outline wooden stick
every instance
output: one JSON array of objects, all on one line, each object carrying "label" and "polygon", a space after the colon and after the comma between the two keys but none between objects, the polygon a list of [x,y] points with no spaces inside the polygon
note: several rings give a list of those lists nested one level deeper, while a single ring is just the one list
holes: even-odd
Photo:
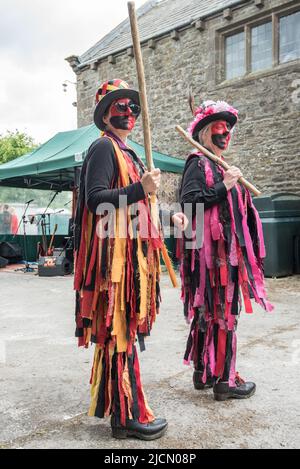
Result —
[{"label": "wooden stick", "polygon": [[[181,126],[177,125],[175,126],[176,130],[192,145],[200,151],[210,159],[226,170],[227,170],[231,167],[225,161],[215,155],[204,147],[199,143],[196,141],[186,132],[184,130]],[[253,185],[243,177],[239,178],[239,182],[252,192],[254,195],[259,196],[261,195],[261,192]]]},{"label": "wooden stick", "polygon": [[131,1],[128,4],[128,8],[131,27],[131,31],[133,42],[134,53],[136,62],[137,73],[139,88],[141,109],[142,115],[143,124],[144,140],[144,145],[147,165],[148,171],[151,171],[154,167],[152,155],[151,132],[150,127],[150,121],[148,105],[146,86],[142,53],[141,49],[139,32],[138,27],[136,14],[135,7],[135,2]]},{"label": "wooden stick", "polygon": [[[136,62],[137,74],[138,79],[143,126],[144,144],[148,172],[154,169],[154,165],[152,155],[151,132],[150,125],[150,121],[146,88],[146,84],[139,32],[135,8],[135,2],[131,1],[128,4],[128,9],[130,21],[134,52]],[[161,252],[171,280],[174,287],[177,287],[177,282],[176,275],[172,266],[165,244],[163,243]],[[157,228],[159,220],[158,214],[156,194],[151,194],[151,214],[153,222]]]}]

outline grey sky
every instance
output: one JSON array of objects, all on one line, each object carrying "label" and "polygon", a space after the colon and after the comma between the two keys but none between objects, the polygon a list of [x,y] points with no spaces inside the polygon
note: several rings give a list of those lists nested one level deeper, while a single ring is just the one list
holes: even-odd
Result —
[{"label": "grey sky", "polygon": [[[75,81],[75,76],[68,64],[63,60],[71,54],[80,55],[127,17],[127,0],[102,1],[98,0],[0,0],[0,133],[17,129],[28,132],[37,142],[43,143],[57,132],[76,128],[76,108],[71,105],[76,98],[74,85],[69,85],[67,94],[63,93],[62,83],[66,80]],[[137,9],[146,0],[136,0]]]}]

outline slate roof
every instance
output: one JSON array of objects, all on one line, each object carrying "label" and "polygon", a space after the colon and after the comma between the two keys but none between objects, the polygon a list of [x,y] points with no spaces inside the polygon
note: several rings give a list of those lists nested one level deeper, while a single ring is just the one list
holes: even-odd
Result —
[{"label": "slate roof", "polygon": [[[172,30],[182,27],[189,24],[198,19],[204,18],[213,14],[223,9],[243,2],[244,0],[149,0],[137,10],[137,15],[141,42],[147,41],[151,38],[157,37]],[[79,68],[96,61],[107,56],[124,50],[132,45],[129,19],[127,18],[92,47],[78,58],[79,62]]]}]

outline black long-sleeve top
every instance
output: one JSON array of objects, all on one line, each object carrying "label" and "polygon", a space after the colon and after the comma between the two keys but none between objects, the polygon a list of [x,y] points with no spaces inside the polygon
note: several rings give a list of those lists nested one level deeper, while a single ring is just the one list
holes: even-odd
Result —
[{"label": "black long-sleeve top", "polygon": [[[220,218],[227,238],[229,238],[229,233],[231,229],[230,212],[227,197],[227,189],[223,181],[223,176],[215,163],[209,161],[210,166],[213,173],[215,184],[210,187],[207,186],[204,165],[199,163],[199,158],[196,154],[188,160],[184,171],[180,194],[180,202],[184,211],[184,204],[188,203],[192,204],[192,215],[195,216],[196,212],[196,203],[204,203],[204,210],[208,209],[217,204],[220,206]],[[238,196],[236,188],[234,186],[231,190],[235,223],[240,246],[245,246],[242,224],[242,218],[239,209]],[[254,221],[249,213],[248,220],[249,227],[254,239]],[[244,188],[241,186],[242,193],[244,194]]]},{"label": "black long-sleeve top", "polygon": [[[127,204],[130,205],[146,198],[141,182],[137,182],[120,189],[114,187],[119,175],[119,171],[115,156],[112,142],[106,138],[100,138],[90,146],[87,166],[86,170],[85,185],[86,202],[87,206],[91,212],[96,213],[99,204],[106,203],[111,203],[115,208],[119,208],[119,196],[127,196]],[[139,169],[142,176],[143,169],[139,164],[135,153],[129,149],[124,150],[128,153]]]},{"label": "black long-sleeve top", "polygon": [[[114,188],[119,175],[119,171],[115,156],[113,144],[109,139],[105,138],[97,139],[91,146],[87,158],[85,173],[85,201],[88,208],[92,213],[96,213],[99,204],[106,203],[112,204],[115,208],[119,208],[119,196],[127,196],[127,206],[131,205],[146,198],[141,181],[133,183],[123,188]],[[124,146],[123,149],[130,157],[138,169],[141,178],[145,169],[136,155],[134,151]],[[159,217],[163,225],[166,221],[166,225],[170,219],[171,226],[174,226],[172,218],[175,212],[159,208]]]},{"label": "black long-sleeve top", "polygon": [[211,187],[207,187],[205,172],[203,165],[199,164],[199,157],[196,155],[187,161],[183,176],[180,194],[180,201],[183,208],[185,203],[192,204],[193,215],[195,212],[197,203],[204,203],[204,210],[209,208],[216,204],[218,204],[227,198],[227,189],[222,179],[222,175],[216,170],[216,165],[212,165],[212,170],[213,170],[216,183]]}]

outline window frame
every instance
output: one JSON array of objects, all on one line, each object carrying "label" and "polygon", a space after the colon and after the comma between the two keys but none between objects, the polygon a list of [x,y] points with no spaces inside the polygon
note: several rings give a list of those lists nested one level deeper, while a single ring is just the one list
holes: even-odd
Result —
[{"label": "window frame", "polygon": [[[280,18],[296,13],[300,10],[299,2],[297,5],[293,5],[285,8],[280,7],[280,10],[274,8],[273,10],[263,13],[259,16],[254,17],[245,22],[233,25],[217,32],[216,43],[217,47],[221,53],[219,56],[220,59],[219,64],[219,83],[236,80],[240,80],[249,76],[260,74],[269,73],[277,67],[289,65],[300,60],[300,58],[298,58],[287,62],[279,63],[280,41]],[[272,67],[253,71],[251,69],[251,29],[266,23],[271,21],[272,25]],[[244,32],[245,42],[245,74],[232,78],[226,78],[226,38],[233,35],[241,33]]]},{"label": "window frame", "polygon": [[[236,35],[244,32],[245,46],[245,51],[246,49],[247,39],[245,33],[245,28],[237,28],[233,34],[228,34],[223,36],[223,45],[222,49],[223,53],[223,62],[224,76],[226,76],[226,39],[231,36],[234,35]],[[230,79],[233,79],[238,78],[236,77],[232,78]],[[245,60],[245,67],[247,66]],[[247,57],[247,54],[246,55]]]},{"label": "window frame", "polygon": [[277,54],[277,65],[282,65],[290,63],[295,61],[300,60],[300,57],[297,58],[286,62],[280,62],[280,19],[286,16],[289,16],[296,13],[300,12],[300,8],[298,5],[298,8],[294,8],[293,11],[287,12],[283,12],[279,14],[276,15],[277,27],[276,29],[278,41],[277,39],[277,45],[278,49]]}]

